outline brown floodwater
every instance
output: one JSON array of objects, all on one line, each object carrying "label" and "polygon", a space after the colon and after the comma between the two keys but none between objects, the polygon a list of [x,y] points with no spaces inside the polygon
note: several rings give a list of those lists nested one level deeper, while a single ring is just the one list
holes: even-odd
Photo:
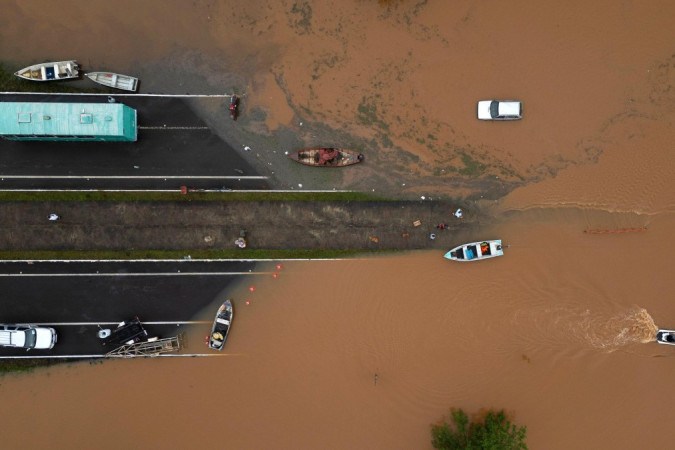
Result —
[{"label": "brown floodwater", "polygon": [[[123,71],[163,62],[188,80],[189,62],[218,82],[218,68],[248,79],[248,101],[266,111],[268,129],[296,125],[291,107],[313,111],[315,119],[367,138],[381,122],[394,143],[420,158],[407,168],[422,177],[457,163],[455,149],[461,148],[500,169],[494,174],[509,179],[536,180],[496,202],[475,205],[493,214],[495,220],[455,240],[502,238],[506,245],[505,257],[474,264],[450,263],[434,251],[358,260],[285,263],[279,277],[260,280],[252,294],[244,284],[221,294],[201,316],[208,319],[223,296],[233,297],[237,315],[224,355],[211,358],[171,358],[70,365],[1,379],[3,446],[30,448],[209,448],[429,448],[429,426],[454,406],[474,413],[483,408],[504,408],[517,423],[528,426],[528,442],[533,450],[669,448],[672,434],[667,418],[675,397],[665,378],[675,367],[675,348],[653,343],[656,327],[675,327],[675,304],[670,300],[668,271],[675,220],[674,158],[675,64],[672,2],[471,2],[399,2],[390,10],[374,2],[249,2],[62,2],[52,5],[36,1],[5,2],[0,20],[0,50],[4,59],[24,63],[73,57]],[[514,123],[485,123],[475,120],[475,100],[488,97],[516,97],[524,101],[524,120]],[[206,328],[192,329],[186,352],[201,351]],[[394,150],[382,148],[379,159],[396,158]]]},{"label": "brown floodwater", "polygon": [[[3,378],[0,392],[10,408],[0,415],[6,426],[3,438],[7,446],[88,447],[94,443],[102,448],[139,447],[199,448],[223,445],[227,448],[428,448],[429,426],[453,405],[474,412],[486,407],[505,408],[517,422],[528,426],[531,448],[650,448],[670,442],[670,423],[653,418],[667,413],[674,393],[663,377],[675,366],[672,348],[653,343],[656,324],[672,325],[675,308],[663,295],[670,282],[660,275],[669,250],[658,243],[675,224],[673,217],[653,220],[649,231],[621,234],[584,234],[593,214],[569,211],[564,213],[522,212],[496,228],[482,230],[481,236],[501,236],[509,246],[503,258],[472,265],[447,262],[436,252],[412,253],[396,257],[361,260],[284,263],[277,279],[270,276],[256,284],[252,294],[244,284],[224,294],[235,298],[236,320],[224,356],[200,359],[151,359],[53,368],[30,375]],[[207,325],[191,330],[186,352],[202,351]],[[201,316],[211,316],[216,304]],[[34,432],[25,433],[29,422]]]}]

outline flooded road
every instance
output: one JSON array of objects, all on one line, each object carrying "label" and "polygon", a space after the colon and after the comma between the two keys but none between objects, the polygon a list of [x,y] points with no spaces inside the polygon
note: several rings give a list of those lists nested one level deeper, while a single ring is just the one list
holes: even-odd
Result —
[{"label": "flooded road", "polygon": [[[662,378],[675,367],[674,349],[653,342],[656,325],[673,326],[675,307],[662,296],[669,282],[659,275],[670,250],[658,245],[675,224],[673,216],[653,220],[648,231],[622,234],[590,234],[582,232],[597,219],[589,212],[518,212],[494,229],[483,229],[479,236],[501,236],[507,246],[504,257],[472,265],[445,261],[438,252],[425,252],[366,260],[285,263],[277,275],[221,293],[200,317],[207,319],[225,294],[235,300],[235,322],[223,356],[200,359],[155,359],[53,368],[30,375],[4,378],[0,389],[5,400],[24,409],[24,414],[3,414],[3,421],[18,421],[5,432],[6,443],[56,446],[98,442],[101,448],[165,446],[175,448],[216,446],[228,435],[226,448],[261,448],[273,441],[278,448],[426,448],[430,426],[452,405],[474,412],[486,407],[505,408],[517,422],[528,426],[530,448],[635,448],[667,446],[670,438],[669,423],[653,420],[653,416],[667,414],[674,393]],[[28,436],[19,431],[34,402],[40,404],[40,432]],[[208,328],[193,329],[186,352],[201,351]],[[630,218],[611,219],[622,224]]]},{"label": "flooded road", "polygon": [[[0,379],[0,393],[8,406],[1,413],[4,445],[28,447],[167,448],[430,448],[429,426],[454,406],[473,413],[483,408],[504,408],[518,424],[527,426],[529,448],[551,450],[669,448],[672,434],[667,420],[675,395],[664,379],[675,369],[675,348],[652,343],[657,327],[675,327],[675,306],[669,292],[675,209],[674,178],[675,58],[672,2],[599,2],[483,3],[401,3],[389,10],[374,2],[251,2],[235,7],[228,2],[163,3],[144,2],[138,15],[119,14],[133,3],[77,2],[77,26],[68,7],[43,8],[41,2],[9,2],[0,21],[0,49],[8,60],[89,58],[89,66],[112,65],[122,71],[137,68],[149,75],[146,87],[182,88],[196,81],[184,74],[194,69],[203,85],[232,85],[224,60],[248,81],[249,102],[261,110],[266,133],[285,127],[302,135],[294,110],[379,145],[369,156],[371,176],[344,182],[374,190],[381,168],[407,194],[434,186],[450,197],[463,192],[443,185],[444,177],[484,164],[484,175],[524,184],[502,200],[475,204],[495,218],[455,242],[502,238],[506,256],[472,265],[444,261],[440,252],[422,252],[362,260],[285,263],[278,276],[257,282],[253,293],[243,284],[218,295],[198,319],[210,318],[223,297],[235,299],[235,322],[223,356],[200,359],[157,359],[59,367]],[[475,120],[476,99],[514,97],[524,101],[524,120],[514,123],[485,123]],[[111,28],[119,32],[116,47],[109,40],[72,39],[68,49],[54,39],[26,39],[22,24],[44,32],[99,33]],[[194,329],[187,350],[201,349],[208,329]]]}]

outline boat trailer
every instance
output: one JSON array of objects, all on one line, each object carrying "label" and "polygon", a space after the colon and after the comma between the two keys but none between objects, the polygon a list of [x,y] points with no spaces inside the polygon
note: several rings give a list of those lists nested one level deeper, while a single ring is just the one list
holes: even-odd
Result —
[{"label": "boat trailer", "polygon": [[107,353],[106,357],[128,358],[139,357],[155,357],[163,354],[180,351],[183,344],[183,335],[181,334],[175,337],[160,339],[153,339],[146,341],[132,343],[123,345]]}]

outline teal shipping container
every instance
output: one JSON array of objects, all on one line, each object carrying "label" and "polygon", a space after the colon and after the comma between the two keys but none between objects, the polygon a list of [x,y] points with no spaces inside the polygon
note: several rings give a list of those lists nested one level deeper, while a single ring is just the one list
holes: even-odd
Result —
[{"label": "teal shipping container", "polygon": [[133,142],[137,140],[137,111],[121,103],[56,103],[0,102],[0,137],[11,140],[54,141],[94,141],[117,142]]}]

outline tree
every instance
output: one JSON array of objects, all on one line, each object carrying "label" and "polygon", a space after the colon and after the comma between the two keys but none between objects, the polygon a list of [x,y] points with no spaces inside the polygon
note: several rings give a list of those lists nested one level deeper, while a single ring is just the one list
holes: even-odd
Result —
[{"label": "tree", "polygon": [[453,426],[444,420],[440,424],[432,425],[432,444],[435,449],[444,450],[528,450],[525,442],[526,434],[526,426],[518,427],[508,420],[503,410],[497,411],[488,411],[482,419],[470,423],[467,414],[461,409],[451,409],[451,416]]}]

